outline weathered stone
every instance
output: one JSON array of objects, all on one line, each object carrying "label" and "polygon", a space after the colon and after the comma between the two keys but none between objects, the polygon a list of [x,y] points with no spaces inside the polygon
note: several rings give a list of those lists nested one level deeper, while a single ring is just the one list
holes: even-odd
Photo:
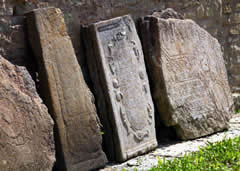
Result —
[{"label": "weathered stone", "polygon": [[78,171],[89,170],[104,166],[106,159],[101,147],[102,139],[94,102],[93,97],[85,82],[80,68],[78,64],[70,38],[67,33],[62,13],[59,9],[53,8],[46,8],[34,10],[26,15],[30,41],[35,55],[36,55],[39,65],[40,88],[44,101],[47,105],[51,114],[55,120],[57,129],[58,139],[56,139],[57,143],[57,164],[60,170]]},{"label": "weathered stone", "polygon": [[93,82],[95,86],[95,94],[97,94],[97,100],[102,122],[103,120],[104,136],[106,150],[110,159],[114,160],[123,161],[148,151],[156,147],[157,145],[155,134],[154,109],[149,87],[149,83],[144,62],[141,44],[137,34],[134,22],[130,16],[124,16],[93,24],[86,30],[88,37],[85,38],[87,46],[88,56],[88,64]]},{"label": "weathered stone", "polygon": [[231,45],[231,46],[228,47],[228,54],[232,57],[227,58],[229,59],[228,68],[229,76],[229,80],[232,86],[232,91],[235,93],[240,93],[240,58],[240,35],[234,35],[230,37],[229,36],[229,41]]},{"label": "weathered stone", "polygon": [[3,171],[23,171],[31,171],[36,170],[51,171],[55,160],[55,151],[53,133],[53,122],[49,114],[45,105],[43,105],[41,100],[36,91],[35,85],[28,72],[24,67],[18,67],[11,64],[0,55],[0,155],[0,170]]},{"label": "weathered stone", "polygon": [[174,126],[179,137],[183,139],[191,139],[207,135],[228,128],[228,122],[231,117],[231,110],[233,103],[230,89],[228,83],[226,71],[220,45],[217,40],[191,20],[165,19],[158,18],[153,16],[150,16],[143,19],[141,28],[143,28],[141,32],[143,40],[145,55],[152,87],[153,96],[157,108],[161,118],[167,126]]},{"label": "weathered stone", "polygon": [[238,93],[233,93],[233,98],[235,109],[236,111],[240,110],[240,94]]},{"label": "weathered stone", "polygon": [[0,16],[12,16],[13,14],[13,8],[1,8],[0,6]]},{"label": "weathered stone", "polygon": [[154,12],[152,15],[156,17],[167,19],[169,18],[184,19],[184,17],[180,14],[175,11],[171,8],[168,8],[166,9],[161,12]]},{"label": "weathered stone", "polygon": [[234,14],[230,15],[229,19],[231,24],[240,24],[240,13],[232,13]]},{"label": "weathered stone", "polygon": [[24,17],[20,16],[16,17],[4,16],[0,16],[0,40],[1,38],[0,47],[0,53],[3,57],[11,62],[16,65],[22,65],[20,66],[28,65],[27,62],[29,58],[27,57],[29,56],[27,51],[28,51],[27,45],[26,40],[23,23],[24,25]]},{"label": "weathered stone", "polygon": [[233,78],[229,67],[233,64],[230,59],[236,56],[229,54],[229,44],[225,42],[228,38],[228,32],[229,28],[224,26],[226,25],[233,26],[230,19],[233,13],[239,12],[239,2],[236,0],[228,1],[230,0],[209,0],[205,1],[187,0],[26,0],[0,0],[0,7],[6,8],[10,8],[14,7],[15,11],[14,10],[15,15],[20,15],[33,8],[39,8],[43,6],[52,6],[60,8],[65,15],[65,19],[69,34],[72,40],[80,64],[83,70],[84,75],[87,80],[88,77],[86,60],[82,52],[79,33],[80,25],[83,24],[87,24],[111,18],[128,14],[132,15],[134,19],[148,15],[155,11],[159,11],[168,8],[172,8],[183,15],[186,18],[190,18],[197,22],[200,26],[205,28],[211,35],[218,39],[224,49],[224,58],[226,62],[232,90],[235,91],[236,85],[235,75]]}]

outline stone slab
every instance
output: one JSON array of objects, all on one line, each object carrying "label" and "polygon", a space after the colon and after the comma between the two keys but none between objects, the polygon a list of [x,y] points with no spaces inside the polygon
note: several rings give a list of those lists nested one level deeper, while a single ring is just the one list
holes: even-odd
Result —
[{"label": "stone slab", "polygon": [[106,162],[106,158],[101,146],[102,140],[100,132],[100,128],[97,116],[94,102],[94,98],[85,82],[73,48],[71,40],[67,33],[62,13],[59,9],[53,8],[44,8],[34,10],[26,15],[30,42],[39,65],[40,92],[51,113],[56,122],[57,154],[57,164],[59,170],[80,171],[94,169],[103,166]]},{"label": "stone slab", "polygon": [[48,171],[52,171],[55,160],[55,151],[53,129],[53,121],[48,112],[47,108],[43,103],[36,90],[35,84],[25,67],[15,66],[0,56],[0,155],[0,171],[15,171],[19,170],[30,171],[37,170]]},{"label": "stone slab", "polygon": [[123,161],[137,155],[142,154],[155,148],[157,144],[155,133],[154,112],[154,108],[150,91],[148,77],[146,71],[141,44],[137,34],[134,22],[130,16],[123,16],[116,18],[96,23],[88,27],[86,32],[88,36],[85,40],[87,45],[88,55],[88,64],[91,76],[94,83],[95,93],[96,94],[104,131],[106,149],[109,157],[111,159],[119,161]]},{"label": "stone slab", "polygon": [[153,16],[147,16],[140,22],[141,28],[142,41],[152,87],[153,98],[157,107],[158,113],[166,126],[174,126],[178,135],[182,139],[191,139],[207,135],[228,128],[229,119],[231,118],[233,105],[232,95],[229,87],[227,75],[222,53],[221,48],[217,40],[191,20],[181,20],[172,18],[164,19]]}]

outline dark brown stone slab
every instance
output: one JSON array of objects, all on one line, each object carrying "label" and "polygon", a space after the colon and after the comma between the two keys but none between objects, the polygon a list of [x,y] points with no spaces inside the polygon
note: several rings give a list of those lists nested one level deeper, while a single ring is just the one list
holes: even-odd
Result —
[{"label": "dark brown stone slab", "polygon": [[130,16],[124,16],[90,25],[86,32],[88,36],[85,38],[87,46],[88,56],[88,64],[91,76],[93,81],[99,109],[104,130],[105,147],[110,159],[115,159],[119,161],[123,161],[135,156],[146,152],[156,147],[157,143],[155,133],[154,112],[154,108],[150,91],[143,55],[141,44],[136,31],[134,22]]},{"label": "dark brown stone slab", "polygon": [[[67,33],[62,13],[59,9],[53,8],[36,9],[27,14],[27,21],[30,41],[35,55],[36,55],[39,65],[40,85],[41,93],[56,123],[58,136],[57,143],[58,147],[57,156],[63,160],[58,159],[59,170],[64,170],[75,171],[91,170],[103,166],[106,162],[106,158],[101,146],[102,139],[94,102],[93,97],[84,80],[80,67],[79,67],[71,41]],[[65,165],[61,166],[62,162]]]},{"label": "dark brown stone slab", "polygon": [[217,40],[191,20],[168,19],[164,19],[153,16],[148,16],[143,19],[140,26],[141,29],[142,41],[152,87],[153,96],[159,115],[167,126],[174,126],[179,137],[183,139],[191,139],[207,135],[228,128],[229,119],[231,118],[233,102],[230,89],[228,83],[226,71],[220,45]]},{"label": "dark brown stone slab", "polygon": [[50,116],[45,105],[43,105],[41,100],[37,93],[34,82],[25,67],[15,66],[0,56],[0,171],[35,171],[39,170],[46,171],[51,171],[55,161],[55,151],[53,131],[53,121]]}]

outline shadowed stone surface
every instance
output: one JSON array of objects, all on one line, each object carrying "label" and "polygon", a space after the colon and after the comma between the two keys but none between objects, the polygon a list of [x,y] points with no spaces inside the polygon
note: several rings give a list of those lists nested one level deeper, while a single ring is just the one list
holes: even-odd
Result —
[{"label": "shadowed stone surface", "polygon": [[30,41],[34,52],[37,58],[39,66],[40,88],[44,101],[47,105],[51,114],[55,120],[56,124],[57,158],[57,165],[59,170],[80,171],[94,169],[103,166],[106,162],[106,158],[101,147],[102,139],[95,107],[94,103],[94,99],[83,78],[81,70],[78,64],[72,44],[65,27],[63,16],[60,10],[55,8],[46,8],[35,10],[27,14],[27,21]]},{"label": "shadowed stone surface", "polygon": [[115,159],[119,161],[123,161],[135,156],[146,152],[156,147],[157,145],[155,134],[154,109],[149,87],[149,84],[145,66],[141,44],[135,28],[134,22],[130,16],[125,16],[93,24],[86,30],[88,37],[85,38],[88,50],[88,64],[94,85],[96,95],[104,130],[105,147],[110,159]]},{"label": "shadowed stone surface", "polygon": [[207,135],[228,128],[228,122],[231,117],[231,113],[233,102],[230,89],[228,83],[226,71],[220,46],[217,40],[191,20],[163,19],[153,16],[149,16],[142,20],[142,33],[145,55],[152,86],[154,100],[161,118],[167,126],[175,126],[178,136],[182,139],[191,139]]},{"label": "shadowed stone surface", "polygon": [[11,64],[2,57],[0,55],[0,155],[0,171],[32,171],[34,170],[51,171],[55,160],[55,151],[53,135],[53,122],[47,110],[46,106],[42,104],[42,101],[37,94],[34,83],[26,69],[23,67],[18,67]]}]

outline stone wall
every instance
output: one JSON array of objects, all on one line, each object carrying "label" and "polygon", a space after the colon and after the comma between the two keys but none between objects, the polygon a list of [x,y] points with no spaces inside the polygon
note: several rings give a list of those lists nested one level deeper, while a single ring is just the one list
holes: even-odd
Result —
[{"label": "stone wall", "polygon": [[1,28],[0,32],[1,42],[0,54],[20,65],[28,63],[23,61],[25,61],[27,57],[24,43],[18,43],[23,41],[21,19],[15,15],[22,15],[24,12],[37,7],[54,6],[59,8],[64,12],[69,34],[72,39],[75,50],[83,70],[85,70],[86,62],[80,53],[82,52],[81,48],[80,34],[79,32],[81,24],[87,24],[101,20],[110,18],[130,13],[136,19],[147,14],[170,7],[183,14],[185,18],[189,18],[194,20],[201,26],[210,32],[215,37],[219,40],[223,50],[231,86],[234,92],[239,92],[240,78],[240,57],[239,53],[240,49],[240,2],[237,0],[205,0],[201,1],[197,0],[0,0],[0,16]]}]

